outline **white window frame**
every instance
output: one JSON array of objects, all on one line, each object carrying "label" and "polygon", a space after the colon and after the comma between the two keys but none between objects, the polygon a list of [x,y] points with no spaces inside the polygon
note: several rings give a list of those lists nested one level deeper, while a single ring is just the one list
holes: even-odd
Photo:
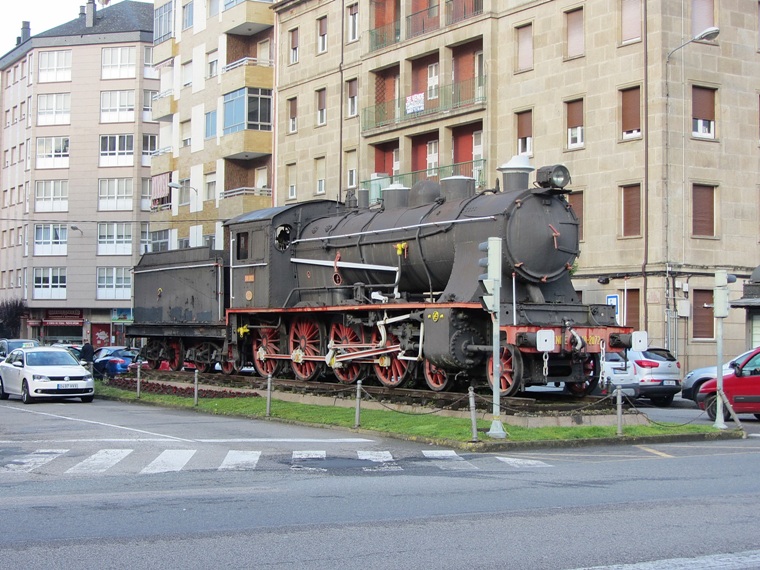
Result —
[{"label": "white window frame", "polygon": [[[358,3],[346,7],[347,13],[346,11],[347,37],[347,41],[351,42],[359,40],[359,20]],[[356,7],[355,12],[351,13],[354,7]]]},{"label": "white window frame", "polygon": [[193,0],[189,0],[191,1],[182,6],[181,14],[182,18],[182,31],[193,27],[194,19],[193,8]]},{"label": "white window frame", "polygon": [[107,179],[99,179],[98,184],[98,211],[131,211],[133,207],[133,178],[109,178]]},{"label": "white window frame", "polygon": [[142,135],[141,162],[142,166],[151,167],[151,160],[153,155],[157,150],[158,134],[146,134],[148,133]]},{"label": "white window frame", "polygon": [[427,70],[427,100],[436,100],[439,96],[439,62],[434,62],[436,63],[429,64]]},{"label": "white window frame", "polygon": [[141,186],[140,207],[141,211],[150,211],[151,207],[152,177],[141,178]]},{"label": "white window frame", "polygon": [[692,136],[698,138],[715,140],[715,121],[711,120],[692,118]]},{"label": "white window frame", "polygon": [[428,177],[434,177],[438,175],[439,157],[439,140],[433,140],[426,143],[426,168]]},{"label": "white window frame", "polygon": [[[118,134],[116,135],[101,135],[100,140],[100,148],[99,167],[124,166],[132,166],[134,163],[134,134]],[[105,141],[107,148],[103,149]]]},{"label": "white window frame", "polygon": [[41,83],[67,81],[71,81],[72,54],[72,50],[59,50],[55,51],[46,51],[40,52],[38,62],[38,82]]},{"label": "white window frame", "polygon": [[50,93],[38,95],[37,114],[37,125],[41,126],[70,124],[71,98],[71,93]]},{"label": "white window frame", "polygon": [[63,179],[61,180],[39,180],[35,181],[35,212],[64,212],[68,211],[68,180]]},{"label": "white window frame", "polygon": [[327,45],[328,47],[327,38],[327,31],[324,35],[319,33],[320,29],[320,25],[322,20],[327,20],[326,16],[320,18],[316,20],[317,26],[317,31],[316,29],[317,37],[317,53],[320,54],[327,52]]},{"label": "white window frame", "polygon": [[569,127],[567,130],[567,148],[570,149],[583,148],[585,143],[584,136],[584,127],[585,126],[581,125],[576,127]]},{"label": "white window frame", "polygon": [[66,267],[35,267],[33,273],[33,299],[66,299],[66,284],[67,278],[66,271]]},{"label": "white window frame", "polygon": [[68,228],[67,224],[34,224],[34,256],[67,256],[67,236]]},{"label": "white window frame", "polygon": [[103,79],[136,78],[136,46],[121,46],[119,47],[110,47],[102,48],[101,77]]},{"label": "white window frame", "polygon": [[97,281],[96,298],[100,300],[127,300],[131,299],[132,282],[131,267],[97,267]]},{"label": "white window frame", "polygon": [[98,224],[98,232],[97,255],[132,255],[132,226],[131,222],[102,222]]},{"label": "white window frame", "polygon": [[69,137],[64,136],[60,137],[38,137],[36,141],[37,145],[36,156],[36,168],[40,169],[47,168],[68,168],[70,155],[69,152]]},{"label": "white window frame", "polygon": [[135,120],[135,90],[117,90],[113,91],[101,91],[100,116],[101,123],[109,123],[128,122],[133,123]]}]

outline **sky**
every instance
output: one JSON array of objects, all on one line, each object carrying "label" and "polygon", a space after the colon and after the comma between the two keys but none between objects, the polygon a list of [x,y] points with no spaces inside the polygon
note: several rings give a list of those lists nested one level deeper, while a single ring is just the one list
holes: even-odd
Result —
[{"label": "sky", "polygon": [[[40,33],[79,17],[80,7],[86,4],[88,0],[0,0],[0,55],[5,54],[16,46],[16,38],[21,35],[22,21],[29,21],[32,36]],[[116,3],[121,0],[111,0],[110,5]],[[96,0],[96,5],[99,9],[102,5]]]}]

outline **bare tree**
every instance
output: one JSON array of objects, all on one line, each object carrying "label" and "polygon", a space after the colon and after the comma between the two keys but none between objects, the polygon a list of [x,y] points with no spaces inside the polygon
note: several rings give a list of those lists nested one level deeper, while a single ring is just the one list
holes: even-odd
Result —
[{"label": "bare tree", "polygon": [[0,302],[0,337],[8,337],[6,338],[18,337],[20,333],[21,319],[26,311],[26,306],[24,301],[20,299],[16,299]]}]

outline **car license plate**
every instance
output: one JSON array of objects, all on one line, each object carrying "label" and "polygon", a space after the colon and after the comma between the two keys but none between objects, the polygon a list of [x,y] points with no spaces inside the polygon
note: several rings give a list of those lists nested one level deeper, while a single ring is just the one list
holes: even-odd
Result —
[{"label": "car license plate", "polygon": [[663,385],[668,386],[673,386],[676,384],[674,380],[665,380],[663,383]]},{"label": "car license plate", "polygon": [[79,388],[79,384],[77,383],[59,383],[56,388],[60,390],[65,389],[75,389]]}]

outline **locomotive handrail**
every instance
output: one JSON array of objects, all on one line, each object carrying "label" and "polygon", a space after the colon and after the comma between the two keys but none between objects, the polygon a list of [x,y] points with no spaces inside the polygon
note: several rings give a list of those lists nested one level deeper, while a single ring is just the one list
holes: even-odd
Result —
[{"label": "locomotive handrail", "polygon": [[352,269],[367,269],[372,270],[393,272],[398,271],[398,268],[394,266],[390,266],[340,261],[319,260],[302,258],[291,258],[290,261],[294,263],[309,264],[332,267],[334,266]]},{"label": "locomotive handrail", "polygon": [[496,219],[496,216],[483,216],[475,218],[446,220],[438,222],[431,222],[398,227],[345,234],[335,235],[326,235],[321,237],[298,239],[290,242],[294,244],[313,241],[322,241],[341,238],[348,238],[367,235],[380,234],[429,227],[433,227],[465,223],[486,221],[490,220],[492,221]]},{"label": "locomotive handrail", "polygon": [[205,267],[213,267],[221,265],[219,262],[215,263],[199,264],[166,267],[160,268],[145,269],[141,269],[133,268],[133,273],[149,273],[156,272],[171,271],[179,269],[191,269]]}]

